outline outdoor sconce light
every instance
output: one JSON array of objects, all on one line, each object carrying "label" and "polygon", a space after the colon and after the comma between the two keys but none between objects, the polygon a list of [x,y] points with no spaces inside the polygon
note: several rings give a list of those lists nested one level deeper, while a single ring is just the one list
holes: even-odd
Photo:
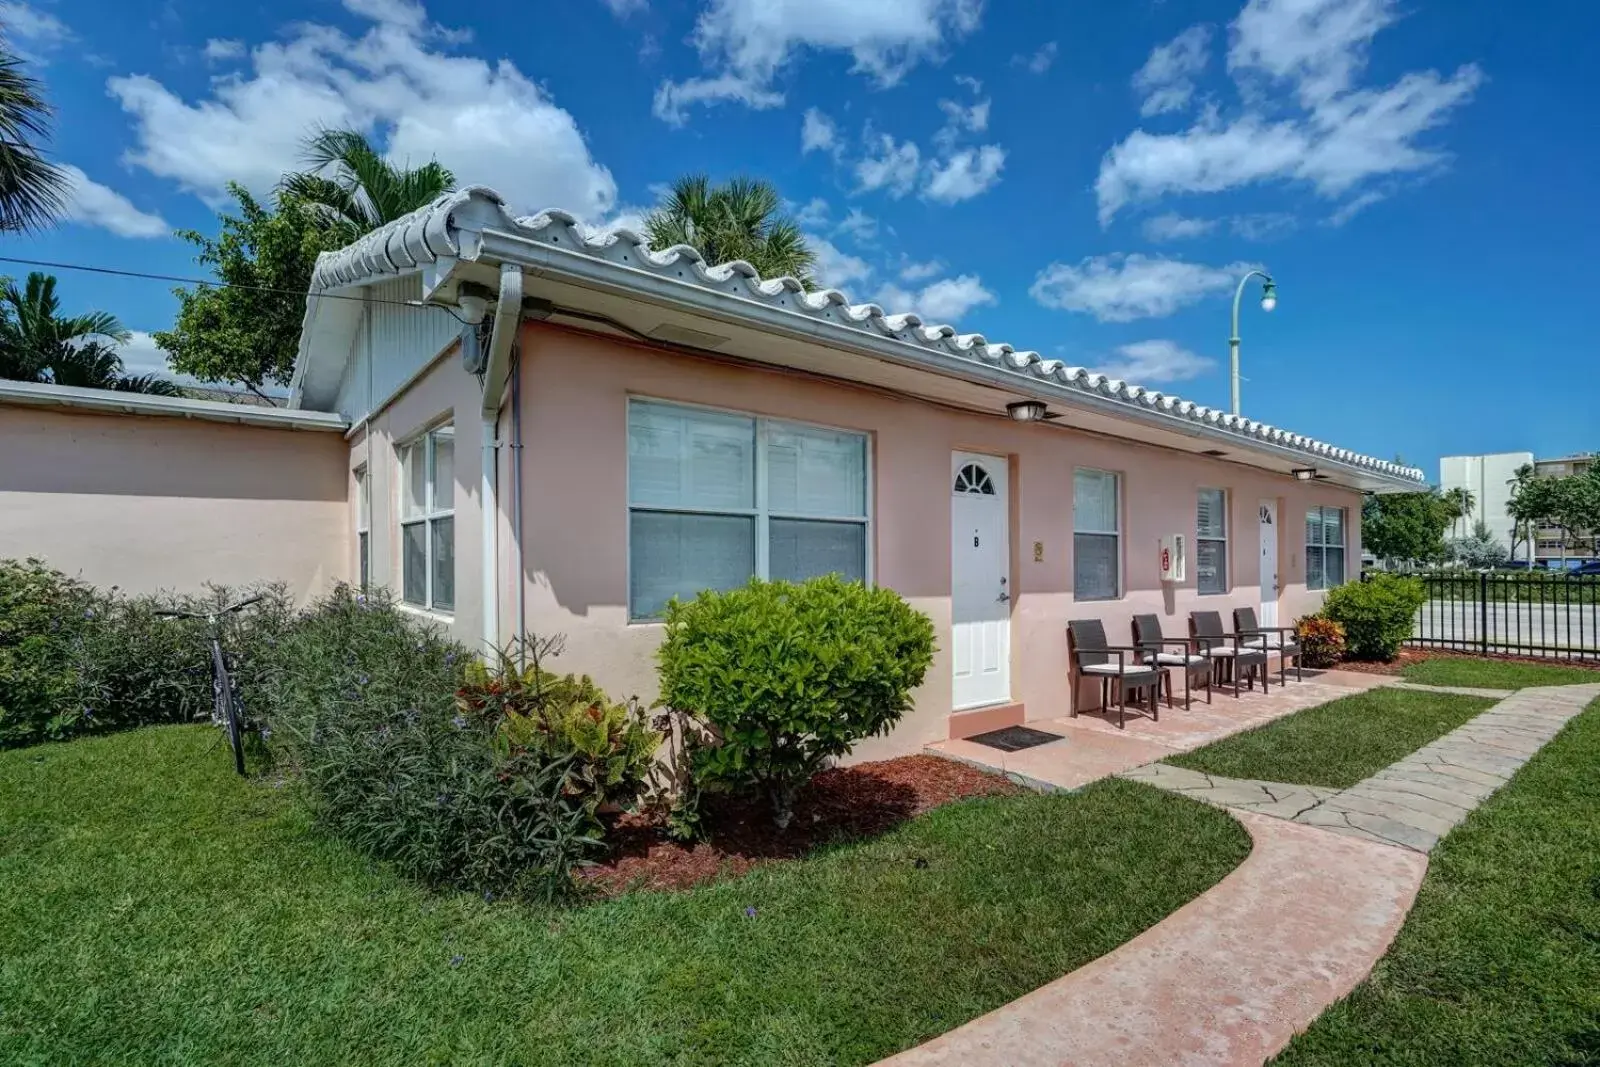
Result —
[{"label": "outdoor sconce light", "polygon": [[1297,481],[1309,481],[1314,479],[1316,475],[1316,468],[1298,468],[1290,471]]},{"label": "outdoor sconce light", "polygon": [[1013,420],[1019,422],[1031,422],[1042,421],[1050,417],[1045,403],[1033,400],[1010,403],[1006,408],[1009,417]]}]

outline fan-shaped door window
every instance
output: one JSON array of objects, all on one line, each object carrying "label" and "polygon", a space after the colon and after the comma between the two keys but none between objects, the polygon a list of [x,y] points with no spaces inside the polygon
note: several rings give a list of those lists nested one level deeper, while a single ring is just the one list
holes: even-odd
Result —
[{"label": "fan-shaped door window", "polygon": [[973,463],[964,466],[958,471],[954,486],[954,493],[959,494],[994,496],[996,491],[989,473],[980,465]]}]

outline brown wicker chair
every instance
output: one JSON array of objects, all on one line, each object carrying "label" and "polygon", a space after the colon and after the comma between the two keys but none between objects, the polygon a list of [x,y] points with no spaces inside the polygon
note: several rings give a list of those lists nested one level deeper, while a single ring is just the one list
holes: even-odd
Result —
[{"label": "brown wicker chair", "polygon": [[1206,703],[1212,703],[1211,693],[1214,659],[1194,652],[1190,639],[1164,637],[1158,616],[1152,613],[1133,616],[1133,644],[1144,651],[1144,663],[1166,668],[1169,704],[1171,700],[1172,671],[1181,669],[1185,680],[1185,709],[1192,707],[1192,688],[1197,686],[1206,689]]},{"label": "brown wicker chair", "polygon": [[[1113,689],[1117,698],[1118,728],[1125,728],[1126,697],[1130,690],[1137,694],[1148,691],[1149,703],[1136,702],[1136,706],[1146,707],[1153,719],[1159,719],[1159,701],[1163,669],[1143,663],[1141,650],[1131,646],[1109,646],[1103,624],[1098,620],[1076,620],[1068,622],[1067,633],[1070,662],[1080,674],[1099,678],[1101,688],[1101,707],[1108,710]],[[1074,692],[1072,716],[1077,716],[1076,696]]]},{"label": "brown wicker chair", "polygon": [[1199,653],[1213,659],[1219,670],[1225,672],[1232,683],[1235,697],[1240,696],[1240,678],[1248,678],[1252,690],[1256,676],[1261,679],[1263,692],[1267,692],[1267,656],[1265,651],[1243,646],[1239,635],[1224,632],[1220,613],[1215,611],[1191,612],[1190,619],[1191,633]]},{"label": "brown wicker chair", "polygon": [[1280,657],[1280,685],[1286,684],[1286,663],[1293,658],[1297,681],[1303,680],[1301,661],[1301,649],[1295,627],[1265,627],[1258,625],[1256,611],[1252,608],[1237,608],[1233,613],[1236,631],[1246,646],[1260,648],[1268,653],[1277,652]]}]

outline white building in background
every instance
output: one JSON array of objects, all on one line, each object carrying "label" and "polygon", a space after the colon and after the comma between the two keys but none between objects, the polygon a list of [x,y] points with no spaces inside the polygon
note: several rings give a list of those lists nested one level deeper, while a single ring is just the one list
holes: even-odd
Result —
[{"label": "white building in background", "polygon": [[[1446,493],[1455,488],[1465,488],[1473,497],[1474,504],[1471,514],[1459,523],[1459,528],[1448,536],[1467,536],[1478,521],[1484,522],[1495,539],[1510,548],[1514,540],[1513,522],[1507,511],[1516,472],[1520,467],[1536,462],[1531,452],[1510,452],[1496,454],[1443,457],[1440,462],[1440,490]],[[1515,558],[1528,560],[1531,548],[1526,543],[1517,546]]]}]

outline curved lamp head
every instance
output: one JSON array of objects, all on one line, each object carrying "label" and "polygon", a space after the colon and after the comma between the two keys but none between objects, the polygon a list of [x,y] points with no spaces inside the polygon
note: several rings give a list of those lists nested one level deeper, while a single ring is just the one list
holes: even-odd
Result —
[{"label": "curved lamp head", "polygon": [[1277,302],[1276,291],[1276,287],[1274,281],[1266,281],[1264,284],[1261,306],[1264,311],[1271,312],[1276,306]]}]

